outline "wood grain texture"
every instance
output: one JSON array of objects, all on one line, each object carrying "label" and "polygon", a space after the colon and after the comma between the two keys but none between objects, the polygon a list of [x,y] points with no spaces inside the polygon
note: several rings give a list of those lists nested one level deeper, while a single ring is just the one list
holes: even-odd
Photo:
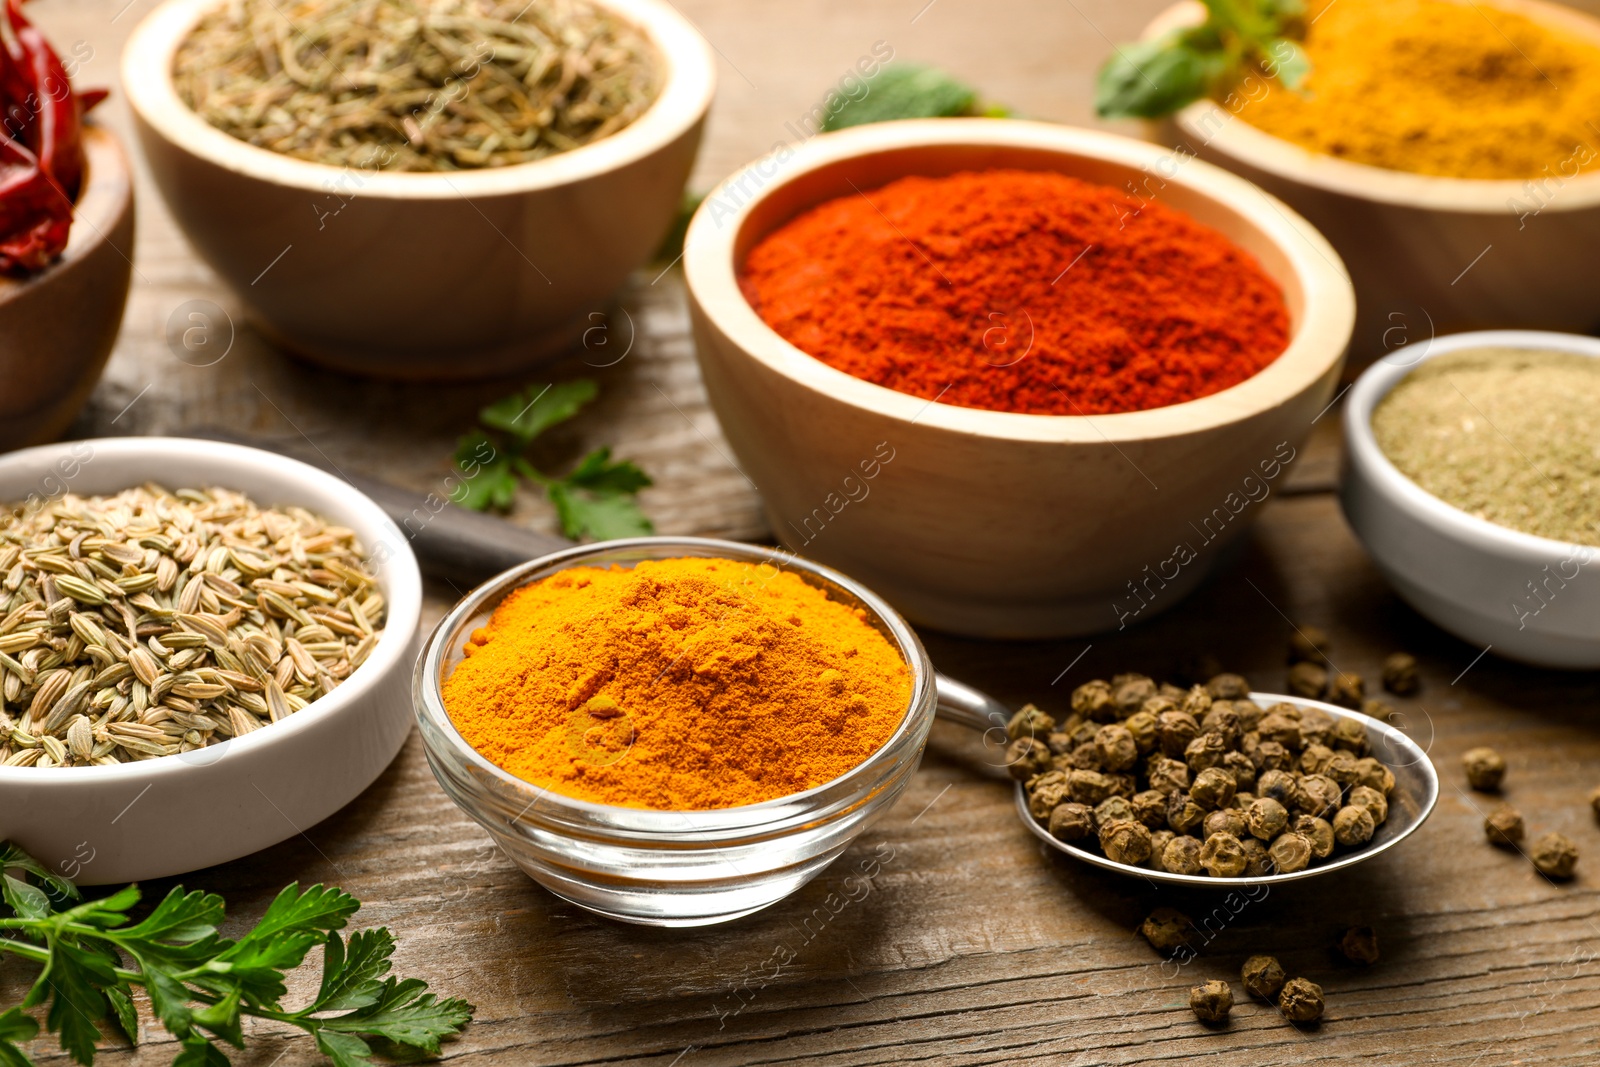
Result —
[{"label": "wood grain texture", "polygon": [[[336,881],[367,901],[360,922],[391,925],[399,936],[398,969],[478,1004],[478,1021],[445,1054],[459,1064],[1036,1064],[1073,1065],[1177,1063],[1205,1055],[1221,1067],[1366,1063],[1472,1066],[1593,1064],[1600,1013],[1600,834],[1583,798],[1600,780],[1600,680],[1510,667],[1435,630],[1393,596],[1351,537],[1332,498],[1338,421],[1331,412],[1235,557],[1183,606],[1123,633],[1054,643],[995,644],[924,634],[938,666],[1013,703],[1029,699],[1060,709],[1074,684],[1128,668],[1167,674],[1192,654],[1210,652],[1266,688],[1281,684],[1289,620],[1330,630],[1337,666],[1373,677],[1385,653],[1404,647],[1421,657],[1426,687],[1418,700],[1397,702],[1443,772],[1444,793],[1433,819],[1401,849],[1338,877],[1290,885],[1245,906],[1217,895],[1164,893],[1045,851],[1012,817],[1009,787],[972,739],[940,725],[909,794],[840,861],[792,899],[727,927],[676,934],[607,924],[553,898],[527,881],[437,789],[414,738],[383,778],[346,810],[265,853],[183,879],[188,886],[225,892],[241,921],[259,914],[284,882]],[[1088,122],[1088,76],[1111,40],[1131,38],[1160,3],[805,0],[684,0],[723,58],[722,86],[695,181],[702,186],[762,151],[875,39],[893,40],[899,56],[944,63],[1034,116]],[[503,386],[451,388],[371,385],[287,362],[241,323],[229,355],[208,369],[179,362],[164,339],[168,317],[187,300],[232,301],[192,255],[142,174],[134,295],[114,359],[77,432],[156,433],[221,422],[425,492],[443,477],[452,440]],[[677,275],[641,273],[621,298],[607,341],[636,337],[624,360],[598,344],[547,374],[596,373],[604,392],[595,410],[542,445],[554,465],[602,442],[643,461],[658,481],[644,499],[662,531],[753,538],[766,534],[755,494],[732,463],[703,398]],[[1483,742],[1498,745],[1510,761],[1507,792],[1531,827],[1569,832],[1586,855],[1575,883],[1551,886],[1518,857],[1483,845],[1479,822],[1488,798],[1463,792],[1459,754]],[[1296,1031],[1264,1006],[1241,1002],[1227,1031],[1205,1030],[1186,1011],[1186,987],[1206,977],[1233,977],[1245,955],[1268,950],[1328,990],[1329,1016],[1318,1030]],[[152,1],[47,0],[33,14],[60,43],[89,42],[84,83],[112,82],[120,39]],[[1165,963],[1132,930],[1156,902],[1176,904],[1217,931],[1192,964]],[[309,1041],[261,1026],[238,1065],[282,1067],[319,1062]],[[1338,962],[1330,947],[1346,924],[1376,926],[1385,958],[1368,970]],[[885,857],[868,895],[830,913],[829,897],[867,856]],[[101,1064],[169,1064],[176,1048],[152,1027],[139,1051],[107,1051]],[[524,498],[512,520],[550,527],[543,504]],[[15,1002],[24,974],[7,966],[0,1003]],[[434,587],[424,625],[436,620],[455,595]],[[795,960],[776,977],[764,965],[782,945]],[[120,129],[126,116],[114,99],[107,119]],[[67,1061],[39,1042],[42,1063]]]}]

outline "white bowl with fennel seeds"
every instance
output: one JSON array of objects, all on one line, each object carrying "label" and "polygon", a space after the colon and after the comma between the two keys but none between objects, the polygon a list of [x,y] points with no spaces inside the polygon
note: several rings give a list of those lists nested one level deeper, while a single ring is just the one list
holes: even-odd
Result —
[{"label": "white bowl with fennel seeds", "polygon": [[[714,88],[713,55],[695,28],[666,0],[328,0],[289,6],[266,0],[166,0],[139,23],[122,54],[122,81],[147,161],[164,199],[197,252],[232,288],[252,319],[294,354],[349,372],[395,378],[457,380],[503,375],[577,344],[633,270],[644,264],[676,218]],[[241,11],[261,47],[239,28],[233,49],[208,29],[203,53],[190,48],[196,30]],[[297,47],[303,85],[251,65]],[[615,128],[607,124],[613,108],[648,93],[649,104]],[[620,89],[634,60],[653,79],[646,88]],[[505,117],[483,102],[475,89],[516,98]],[[559,11],[578,44],[540,28]],[[553,108],[571,121],[564,126],[539,119]]]},{"label": "white bowl with fennel seeds", "polygon": [[[388,766],[409,733],[409,675],[418,647],[422,579],[405,537],[373,502],[341,480],[297,461],[247,447],[178,438],[108,438],[31,448],[0,457],[0,563],[0,649],[1,712],[9,722],[0,743],[12,765],[0,765],[0,839],[10,839],[79,884],[105,884],[176,875],[235,859],[303,833],[353,799]],[[151,483],[170,492],[220,490],[164,509],[169,521],[190,526],[146,533],[128,509],[101,517],[114,530],[139,536],[85,536],[80,517],[65,551],[45,552],[52,562],[25,564],[9,550],[47,514],[84,515],[86,498],[119,494]],[[354,615],[328,615],[348,607],[348,595],[382,619],[382,630],[358,652]],[[223,544],[228,518],[249,514],[240,494],[260,509],[279,509],[283,516],[236,523]],[[329,575],[360,568],[372,583],[352,579],[328,595]],[[318,629],[294,625],[307,644],[290,646],[286,623],[298,611]],[[72,603],[40,618],[32,596]],[[67,665],[77,668],[63,685],[40,677]],[[210,508],[218,521],[210,526],[177,516],[203,514]],[[195,560],[209,577],[192,593]],[[131,647],[126,604],[142,650]],[[299,553],[309,565],[293,577]],[[312,587],[289,596],[296,580]],[[269,592],[280,602],[259,607]]]},{"label": "white bowl with fennel seeds", "polygon": [[[1344,414],[1345,462],[1341,501],[1347,520],[1391,585],[1421,614],[1462,639],[1503,657],[1539,666],[1573,669],[1600,668],[1600,579],[1590,572],[1600,561],[1600,478],[1600,339],[1552,332],[1505,330],[1453,334],[1403,349],[1366,370],[1351,390]],[[1387,423],[1382,444],[1374,421]]]}]

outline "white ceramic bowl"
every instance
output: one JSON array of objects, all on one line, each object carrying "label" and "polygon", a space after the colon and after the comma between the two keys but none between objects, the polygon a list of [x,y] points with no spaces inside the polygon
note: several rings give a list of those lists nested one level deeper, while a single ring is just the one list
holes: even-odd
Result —
[{"label": "white ceramic bowl", "polygon": [[54,439],[67,428],[95,387],[118,334],[129,288],[135,217],[132,172],[120,143],[100,125],[90,122],[83,131],[87,167],[68,241],[59,260],[37,275],[21,279],[0,276],[0,450]]},{"label": "white ceramic bowl", "polygon": [[644,32],[659,53],[664,79],[657,101],[630,126],[598,142],[532,163],[451,173],[388,173],[354,170],[303,161],[244,143],[205,122],[178,98],[170,74],[174,55],[192,26],[220,0],[167,0],[137,26],[123,54],[122,79],[147,160],[167,205],[200,255],[231,286],[256,321],[286,346],[309,359],[352,372],[392,377],[458,379],[501,375],[574,343],[632,271],[647,259],[676,217],[714,87],[713,59],[703,39],[667,0],[597,0]]},{"label": "white ceramic bowl", "polygon": [[[862,126],[813,138],[784,158],[764,158],[730,177],[709,196],[690,226],[684,260],[701,366],[713,407],[744,471],[761,491],[773,533],[790,547],[860,579],[918,624],[988,637],[1041,637],[1117,629],[1164,611],[1197,585],[1222,548],[1248,525],[1332,395],[1355,313],[1349,281],[1328,243],[1289,209],[1232,174],[1136,140],[1052,124],[990,119],[943,119]],[[1048,416],[995,412],[935,403],[858,379],[807,355],[767,326],[741,293],[736,276],[749,250],[766,235],[813,205],[910,176],[998,167],[1056,171],[1122,190],[1132,185],[1219,231],[1251,254],[1285,292],[1292,332],[1288,349],[1264,370],[1236,386],[1194,401],[1146,411],[1094,416]]]},{"label": "white ceramic bowl", "polygon": [[213,485],[244,491],[260,505],[300,505],[353,529],[367,549],[388,605],[387,627],[368,660],[333,692],[286,719],[223,744],[188,753],[113,767],[49,768],[0,767],[0,838],[14,841],[58,871],[83,884],[107,884],[182,874],[243,856],[307,831],[360,794],[392,761],[410,730],[409,684],[418,646],[422,578],[405,537],[373,502],[338,478],[286,457],[241,446],[178,438],[107,438],[36,447],[0,457],[0,502],[113,492],[154,479],[169,489]]},{"label": "white ceramic bowl", "polygon": [[[1600,172],[1577,148],[1567,160],[1551,159],[1548,176],[1531,181],[1458,179],[1384,169],[1315,153],[1253,127],[1224,103],[1201,100],[1159,125],[1156,139],[1191,151],[1252,181],[1292,207],[1328,238],[1350,270],[1359,309],[1352,344],[1352,358],[1373,357],[1430,334],[1498,327],[1536,328],[1585,332],[1600,326],[1592,279],[1600,268]],[[1493,0],[1493,8],[1517,12],[1600,44],[1600,20],[1563,4],[1534,0]],[[1149,38],[1203,18],[1202,4],[1187,0],[1163,12],[1145,31]],[[1243,100],[1260,90],[1247,86],[1236,99]]]},{"label": "white ceramic bowl", "polygon": [[1405,350],[1370,367],[1351,389],[1344,411],[1345,456],[1341,502],[1347,519],[1380,570],[1408,603],[1447,631],[1508,658],[1546,667],[1600,669],[1600,583],[1589,571],[1600,564],[1600,548],[1565,543],[1516,531],[1473,516],[1427,492],[1397,469],[1379,448],[1370,424],[1375,407],[1418,363],[1455,351],[1488,346],[1554,350],[1600,358],[1600,339],[1551,332],[1506,330],[1454,334]]}]

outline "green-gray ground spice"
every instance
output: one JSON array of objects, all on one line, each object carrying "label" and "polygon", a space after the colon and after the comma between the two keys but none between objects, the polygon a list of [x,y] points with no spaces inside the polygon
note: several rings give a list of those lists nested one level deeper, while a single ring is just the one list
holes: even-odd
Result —
[{"label": "green-gray ground spice", "polygon": [[1402,380],[1378,406],[1371,423],[1379,446],[1396,467],[1428,492],[1476,517],[1527,533],[1568,542],[1600,546],[1600,359],[1569,353],[1502,348],[1482,348],[1450,353],[1425,362]]}]

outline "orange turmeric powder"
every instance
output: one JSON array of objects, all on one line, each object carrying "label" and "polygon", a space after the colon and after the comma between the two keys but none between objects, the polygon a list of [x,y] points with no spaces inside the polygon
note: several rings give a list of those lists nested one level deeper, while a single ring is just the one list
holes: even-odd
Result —
[{"label": "orange turmeric powder", "polygon": [[791,572],[722,559],[681,558],[641,562],[632,568],[573,567],[510,593],[464,648],[466,655],[443,684],[444,707],[463,738],[494,764],[524,780],[570,797],[610,805],[671,810],[705,810],[757,803],[822,785],[861,763],[888,740],[909,709],[910,671],[899,651],[858,610],[836,601]]}]

